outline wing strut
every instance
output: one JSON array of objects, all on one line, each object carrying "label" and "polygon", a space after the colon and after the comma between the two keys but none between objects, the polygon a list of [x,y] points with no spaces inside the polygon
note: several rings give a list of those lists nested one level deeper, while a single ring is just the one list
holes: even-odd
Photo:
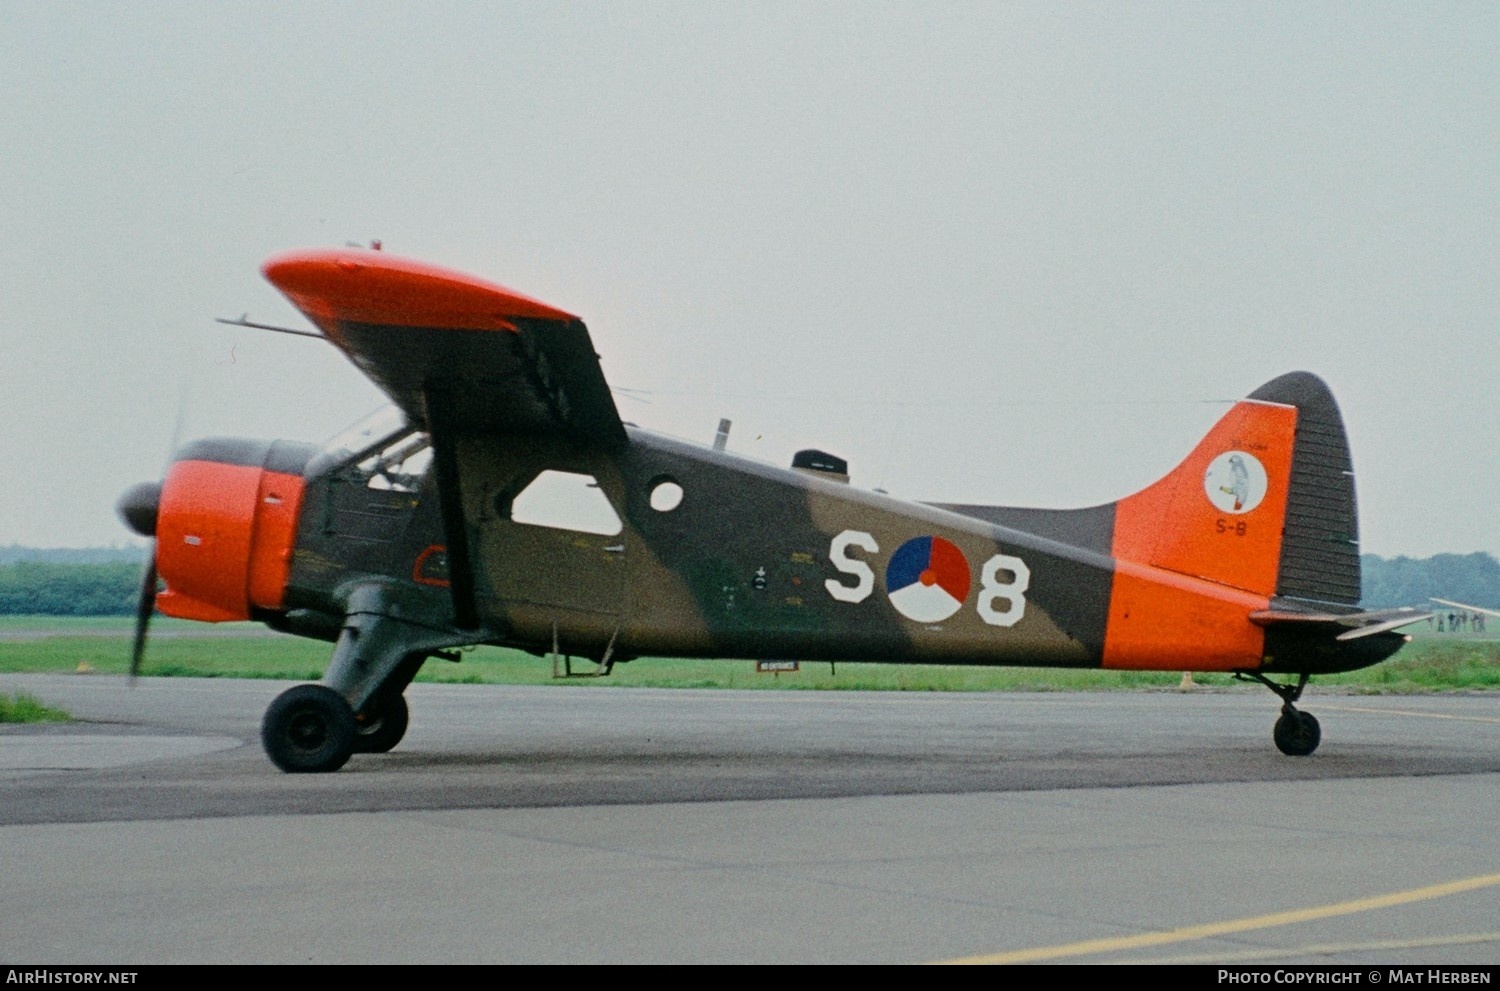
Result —
[{"label": "wing strut", "polygon": [[474,594],[473,574],[464,512],[452,397],[447,390],[436,389],[429,386],[423,393],[438,489],[440,508],[445,535],[450,589],[454,610],[455,624],[462,629],[476,629],[479,623]]}]

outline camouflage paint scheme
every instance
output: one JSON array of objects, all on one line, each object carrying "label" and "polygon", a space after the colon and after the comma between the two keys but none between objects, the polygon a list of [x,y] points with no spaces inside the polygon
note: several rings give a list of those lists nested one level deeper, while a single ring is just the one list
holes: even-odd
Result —
[{"label": "camouflage paint scheme", "polygon": [[[1281,376],[1232,408],[1175,471],[1141,492],[1106,506],[1060,511],[908,502],[849,486],[835,457],[826,471],[780,468],[621,423],[583,323],[560,310],[476,278],[371,251],[307,251],[278,256],[265,265],[266,276],[405,413],[407,426],[356,451],[328,452],[307,445],[220,439],[197,442],[182,450],[150,508],[165,613],[208,620],[248,618],[337,644],[322,685],[343,702],[309,701],[366,718],[392,706],[428,655],[478,642],[587,657],[609,664],[642,655],[1121,668],[1299,674],[1297,689],[1272,684],[1289,710],[1308,674],[1353,669],[1385,659],[1407,640],[1394,630],[1412,616],[1359,612],[1359,565],[1352,469],[1338,408],[1323,382],[1305,372]],[[547,471],[590,477],[620,520],[617,532],[597,533],[515,521],[516,497]],[[287,770],[329,770],[349,753],[289,765],[271,742],[268,712],[267,750]],[[431,468],[404,476],[398,463],[431,444]],[[664,486],[681,500],[654,509],[652,495]]]}]

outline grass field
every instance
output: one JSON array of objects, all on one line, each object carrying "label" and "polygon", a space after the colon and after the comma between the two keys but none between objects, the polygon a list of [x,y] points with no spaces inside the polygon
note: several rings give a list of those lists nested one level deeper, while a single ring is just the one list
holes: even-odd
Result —
[{"label": "grass field", "polygon": [[0,692],[0,723],[68,722],[72,718],[67,712],[47,706],[32,696],[25,693],[10,695]]},{"label": "grass field", "polygon": [[[566,683],[603,686],[804,690],[1032,691],[1176,689],[1181,674],[960,666],[803,663],[799,672],[774,675],[757,672],[752,661],[645,658],[616,666],[609,677],[575,677]],[[142,674],[155,677],[190,676],[315,680],[321,676],[331,645],[272,633],[255,624],[206,625],[158,618],[154,622]],[[1500,639],[1435,634],[1419,629],[1413,642],[1391,660],[1362,671],[1316,678],[1314,685],[1355,692],[1400,694],[1464,690],[1500,690]],[[127,672],[132,624],[129,618],[69,619],[50,617],[0,617],[0,672]],[[461,664],[432,660],[425,665],[418,680],[465,683],[532,684],[563,683],[554,677],[552,660],[491,646],[464,652]],[[1228,676],[1198,674],[1193,679],[1199,688],[1237,688],[1264,692],[1262,687],[1236,682]],[[592,673],[595,665],[575,660],[574,671]]]}]

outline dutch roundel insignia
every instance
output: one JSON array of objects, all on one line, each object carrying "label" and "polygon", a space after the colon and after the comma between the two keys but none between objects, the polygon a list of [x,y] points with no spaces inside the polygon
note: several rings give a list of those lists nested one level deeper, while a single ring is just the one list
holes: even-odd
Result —
[{"label": "dutch roundel insignia", "polygon": [[969,563],[958,547],[948,540],[934,536],[922,536],[907,541],[893,553],[886,570],[886,586],[890,601],[902,615],[917,622],[930,623],[941,621],[952,615],[962,606],[970,591],[971,579]]}]

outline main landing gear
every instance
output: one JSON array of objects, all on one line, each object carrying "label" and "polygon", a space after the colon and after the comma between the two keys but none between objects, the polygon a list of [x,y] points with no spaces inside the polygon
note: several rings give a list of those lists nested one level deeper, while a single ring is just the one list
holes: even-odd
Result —
[{"label": "main landing gear", "polygon": [[307,684],[293,687],[278,697],[267,710],[262,724],[262,740],[265,751],[275,765],[288,773],[313,773],[337,771],[353,753],[385,753],[395,747],[403,737],[409,723],[409,709],[403,694],[396,693],[374,699],[357,715],[342,695],[325,685]]},{"label": "main landing gear", "polygon": [[345,615],[328,665],[320,684],[296,686],[279,696],[267,710],[262,727],[262,743],[271,761],[284,772],[336,772],[355,753],[384,753],[397,746],[407,730],[409,714],[404,692],[428,657],[456,660],[447,650],[483,639],[476,631],[449,628],[434,616],[431,602],[394,584],[373,580],[350,589],[345,598]]},{"label": "main landing gear", "polygon": [[1318,747],[1321,737],[1320,725],[1315,717],[1296,708],[1294,704],[1300,697],[1309,679],[1309,675],[1302,672],[1296,685],[1277,683],[1256,672],[1236,672],[1236,677],[1242,680],[1254,680],[1260,682],[1280,697],[1283,702],[1282,711],[1274,726],[1273,737],[1276,746],[1281,752],[1290,756],[1306,756],[1312,754]]},{"label": "main landing gear", "polygon": [[[337,771],[354,753],[387,753],[399,743],[408,728],[409,710],[403,694],[428,656],[426,651],[403,654],[357,710],[349,703],[349,694],[326,683],[298,685],[281,694],[268,709],[262,723],[262,742],[267,755],[276,766],[289,773],[316,773]],[[354,679],[325,677],[325,681],[343,687]],[[351,691],[359,691],[357,681]]]},{"label": "main landing gear", "polygon": [[354,713],[342,695],[320,683],[294,686],[276,698],[266,712],[262,727],[262,742],[267,755],[282,770],[289,773],[330,772],[339,769],[354,751],[357,728]]},{"label": "main landing gear", "polygon": [[356,716],[356,731],[353,744],[355,753],[386,753],[395,747],[403,737],[408,725],[409,711],[404,695],[397,694],[383,701],[372,701],[365,710]]}]

